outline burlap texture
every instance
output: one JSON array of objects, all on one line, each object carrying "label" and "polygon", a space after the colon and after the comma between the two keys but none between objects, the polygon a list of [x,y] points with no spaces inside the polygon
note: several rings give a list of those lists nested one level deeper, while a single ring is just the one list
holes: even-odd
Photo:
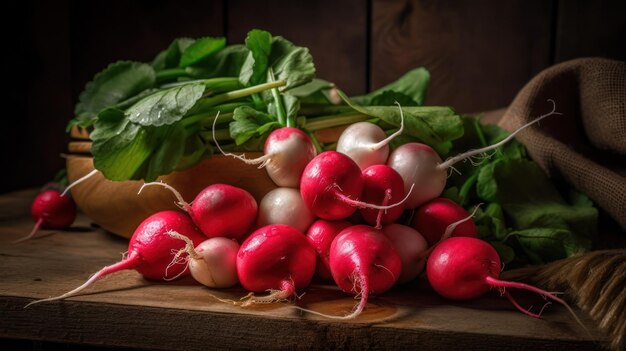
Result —
[{"label": "burlap texture", "polygon": [[531,157],[552,177],[562,178],[580,191],[586,194],[610,215],[626,230],[626,62],[595,58],[586,58],[565,62],[551,67],[543,71],[530,81],[518,94],[498,124],[510,131],[551,110],[552,106],[548,99],[556,101],[556,110],[564,115],[547,117],[539,124],[520,133],[517,138],[527,147]]}]

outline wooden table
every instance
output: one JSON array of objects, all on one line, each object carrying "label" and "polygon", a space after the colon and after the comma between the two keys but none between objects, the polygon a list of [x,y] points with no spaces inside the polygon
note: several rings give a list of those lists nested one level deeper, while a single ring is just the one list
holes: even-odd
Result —
[{"label": "wooden table", "polygon": [[[301,313],[288,303],[243,308],[218,301],[213,297],[238,298],[245,295],[244,289],[211,290],[196,284],[189,278],[172,283],[147,282],[135,271],[120,272],[99,281],[81,295],[64,300],[23,307],[30,301],[63,293],[79,285],[99,268],[119,260],[127,245],[127,241],[92,227],[88,218],[80,215],[71,230],[58,231],[18,244],[9,244],[15,239],[28,233],[33,223],[29,216],[28,206],[37,192],[29,190],[0,196],[0,338],[43,340],[70,343],[154,349],[177,349],[200,350],[229,348],[238,349],[354,349],[495,350],[587,350],[600,348],[602,336],[596,332],[589,319],[577,311],[593,335],[587,335],[560,306],[550,306],[542,319],[534,319],[517,312],[505,299],[493,294],[471,302],[451,302],[438,297],[423,280],[393,290],[371,300],[363,314],[353,322],[334,321]],[[295,304],[321,312],[340,315],[349,312],[356,300],[329,285],[313,284]],[[540,306],[543,300],[524,294],[520,299],[523,306]]]}]

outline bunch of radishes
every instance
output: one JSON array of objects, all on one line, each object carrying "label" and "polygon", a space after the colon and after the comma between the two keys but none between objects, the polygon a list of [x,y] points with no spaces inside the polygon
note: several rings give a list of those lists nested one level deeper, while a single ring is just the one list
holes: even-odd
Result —
[{"label": "bunch of radishes", "polygon": [[[472,150],[444,162],[429,145],[414,143],[403,144],[390,153],[388,144],[402,129],[388,138],[376,124],[361,122],[348,127],[338,140],[337,151],[325,151],[318,155],[310,138],[299,129],[286,127],[274,131],[267,138],[262,164],[279,188],[268,193],[258,207],[253,197],[245,190],[225,184],[210,185],[198,194],[190,205],[176,190],[164,183],[148,183],[143,186],[159,185],[173,191],[183,212],[165,211],[154,214],[139,225],[130,241],[128,254],[122,261],[102,269],[81,286],[61,296],[39,301],[48,301],[74,295],[104,275],[124,269],[134,269],[149,279],[172,280],[190,272],[197,281],[212,288],[230,287],[238,283],[253,293],[271,292],[263,296],[250,296],[241,304],[266,303],[289,299],[310,284],[315,273],[322,279],[332,279],[341,290],[361,297],[361,301],[350,314],[332,318],[349,319],[357,317],[365,308],[369,295],[383,293],[396,284],[413,280],[423,271],[425,263],[428,280],[435,290],[444,297],[459,300],[476,298],[495,286],[524,313],[537,316],[521,308],[503,288],[510,287],[535,291],[553,300],[565,303],[553,294],[527,285],[498,280],[501,259],[489,244],[476,238],[477,231],[469,213],[452,201],[439,197],[444,189],[448,170],[454,163],[497,147],[502,143],[479,150]],[[402,224],[397,221],[408,211],[413,214]]]}]

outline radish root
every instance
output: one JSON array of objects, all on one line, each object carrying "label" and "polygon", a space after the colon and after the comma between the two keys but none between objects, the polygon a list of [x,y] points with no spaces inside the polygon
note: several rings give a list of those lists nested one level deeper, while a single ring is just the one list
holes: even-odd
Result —
[{"label": "radish root", "polygon": [[357,200],[352,199],[341,192],[341,188],[338,185],[334,184],[335,195],[338,199],[351,206],[359,208],[365,208],[381,210],[385,210],[393,208],[402,204],[408,199],[412,192],[414,188],[415,184],[413,184],[404,198],[398,202],[390,205],[378,205],[372,204]]},{"label": "radish root", "polygon": [[65,196],[69,191],[72,188],[90,178],[100,171],[96,169],[92,170],[92,171],[78,179],[72,183],[68,185],[62,193],[61,196]]},{"label": "radish root", "polygon": [[33,237],[38,230],[40,229],[41,225],[43,222],[43,218],[39,218],[33,227],[30,233],[26,236],[11,242],[14,244],[25,241]]},{"label": "radish root", "polygon": [[220,112],[218,111],[213,123],[212,128],[212,134],[214,142],[216,146],[222,155],[232,157],[238,159],[247,164],[261,164],[257,167],[260,169],[266,166],[269,161],[270,163],[270,155],[264,155],[260,157],[253,159],[246,159],[245,154],[237,155],[232,153],[228,153],[223,150],[219,144],[216,137],[215,130],[216,122],[219,116]]},{"label": "radish root", "polygon": [[390,135],[386,138],[379,142],[374,144],[369,148],[372,150],[378,150],[388,144],[395,138],[400,135],[401,135],[404,129],[404,118],[403,111],[399,102],[395,101],[395,104],[397,104],[400,111],[401,119],[401,123],[400,127],[397,131]]},{"label": "radish root", "polygon": [[246,307],[257,304],[267,304],[279,302],[284,302],[289,301],[289,298],[293,296],[297,296],[295,293],[295,287],[292,280],[285,280],[281,285],[281,289],[268,289],[269,294],[264,296],[257,296],[251,293],[242,298],[238,304],[242,307]]},{"label": "radish root", "polygon": [[[354,280],[354,284],[355,284],[353,289],[356,294],[355,299],[360,297],[360,301],[353,309],[349,314],[342,316],[338,316],[330,315],[297,306],[293,307],[304,312],[334,320],[350,320],[354,319],[360,315],[364,309],[367,303],[369,296],[369,287],[368,280],[364,276],[360,276]],[[361,288],[358,292],[356,289],[357,286]]]},{"label": "radish root", "polygon": [[169,190],[174,194],[177,199],[176,205],[183,210],[187,212],[191,212],[191,207],[189,203],[185,201],[179,191],[176,190],[176,189],[169,185],[163,182],[150,182],[148,183],[144,183],[139,190],[137,194],[139,195],[143,190],[145,187],[149,186],[158,185],[163,187]]}]

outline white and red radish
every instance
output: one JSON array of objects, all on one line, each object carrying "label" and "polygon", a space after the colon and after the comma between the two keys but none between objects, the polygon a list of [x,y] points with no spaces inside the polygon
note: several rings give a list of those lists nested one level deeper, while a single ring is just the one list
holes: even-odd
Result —
[{"label": "white and red radish", "polygon": [[201,231],[209,238],[218,237],[224,237],[237,240],[241,240],[248,234],[256,219],[258,207],[255,199],[250,193],[243,189],[227,184],[213,184],[200,191],[191,204],[187,203],[179,192],[169,185],[162,182],[145,183],[140,189],[139,193],[147,186],[159,185],[173,192],[177,199],[177,205],[187,212]]},{"label": "white and red radish", "polygon": [[302,198],[307,206],[315,216],[328,220],[336,220],[346,218],[355,212],[357,208],[370,208],[380,210],[386,210],[397,206],[405,200],[386,206],[382,206],[371,204],[358,200],[362,193],[364,185],[364,181],[359,167],[354,161],[344,154],[334,151],[325,151],[314,158],[306,167],[302,175],[300,186]]},{"label": "white and red radish", "polygon": [[390,239],[400,256],[402,264],[402,269],[397,283],[405,283],[414,280],[424,269],[426,261],[425,253],[428,251],[428,244],[425,238],[416,230],[408,226],[396,223],[392,223],[382,228],[383,233]]},{"label": "white and red radish", "polygon": [[401,120],[401,125],[399,130],[387,137],[382,128],[370,122],[360,122],[352,124],[343,131],[338,140],[336,150],[350,157],[363,170],[375,164],[384,164],[389,156],[389,144],[392,140],[403,132],[404,126],[404,117],[400,105],[396,102],[400,108]]},{"label": "white and red radish", "polygon": [[334,281],[342,291],[360,296],[360,301],[351,313],[345,316],[331,317],[337,319],[352,319],[357,317],[366,306],[370,294],[381,294],[390,289],[396,282],[401,274],[402,266],[401,259],[393,244],[381,231],[367,225],[356,225],[344,229],[333,241],[330,251],[330,268]]},{"label": "white and red radish", "polygon": [[[404,183],[401,176],[395,170],[388,166],[383,164],[371,166],[362,171],[362,176],[364,181],[364,185],[361,197],[363,202],[384,206],[401,200],[405,196],[404,187]],[[370,225],[375,226],[383,225],[393,223],[401,216],[405,208],[404,203],[386,210],[379,210],[368,208],[359,209],[364,220]]]},{"label": "white and red radish", "polygon": [[186,243],[185,247],[178,252],[177,256],[183,253],[187,253],[189,271],[194,279],[205,286],[212,288],[228,288],[237,284],[238,280],[236,264],[236,259],[239,248],[239,244],[234,240],[222,237],[211,238],[206,240],[194,247],[194,243],[187,237],[173,230],[166,233],[172,237],[182,240]]},{"label": "white and red radish", "polygon": [[439,197],[443,191],[445,187],[449,169],[458,162],[468,159],[495,149],[505,144],[521,131],[549,116],[561,114],[555,111],[556,107],[554,101],[549,100],[553,105],[552,111],[537,118],[517,129],[504,139],[497,143],[480,149],[471,150],[450,158],[443,162],[437,152],[429,146],[421,143],[409,143],[401,145],[392,152],[387,160],[387,164],[398,172],[403,178],[406,192],[409,188],[414,186],[414,190],[408,198],[405,204],[406,208],[411,209],[415,208],[429,200]]},{"label": "white and red radish", "polygon": [[72,198],[68,196],[63,196],[58,190],[46,190],[37,195],[33,201],[31,207],[31,215],[36,224],[28,235],[12,242],[16,243],[31,239],[40,228],[44,228],[55,229],[69,227],[75,220],[77,212],[76,206]]},{"label": "white and red radish", "polygon": [[319,278],[326,280],[331,280],[332,276],[330,272],[330,262],[329,264],[330,248],[335,237],[344,229],[353,225],[345,220],[330,221],[319,219],[312,224],[305,235],[309,242],[316,251],[317,255],[316,273]]},{"label": "white and red radish", "polygon": [[[411,222],[411,226],[417,230],[426,240],[430,247],[438,243],[450,225],[458,221],[471,217],[470,213],[452,200],[445,198],[436,198],[420,206],[416,211]],[[459,224],[451,231],[450,236],[455,237],[459,236],[470,237],[477,237],[477,228],[475,224],[472,220],[468,220]]]},{"label": "white and red radish", "polygon": [[566,307],[578,322],[582,325],[569,305],[553,293],[523,283],[498,280],[501,268],[501,261],[496,251],[490,244],[477,238],[465,237],[454,237],[441,242],[432,252],[428,259],[426,269],[428,280],[435,291],[445,298],[456,300],[468,300],[477,298],[493,288],[498,289],[520,312],[533,317],[540,317],[540,313],[536,314],[522,308],[514,299],[506,289],[511,288],[526,290],[537,293]]},{"label": "white and red radish", "polygon": [[260,202],[259,207],[257,223],[257,227],[261,227],[270,224],[283,224],[288,225],[302,232],[306,232],[315,219],[315,217],[308,208],[303,201],[299,190],[291,188],[284,188],[280,187],[272,190],[267,193]]},{"label": "white and red radish", "polygon": [[201,233],[187,214],[176,211],[162,211],[154,214],[146,219],[137,227],[130,240],[127,253],[124,259],[112,265],[103,268],[97,272],[82,285],[71,291],[59,296],[35,301],[26,306],[37,303],[62,299],[75,295],[89,286],[99,279],[109,274],[128,269],[134,269],[147,279],[154,280],[168,281],[189,274],[186,265],[177,264],[172,262],[175,253],[184,248],[185,243],[168,235],[169,230],[184,234],[196,245],[206,240],[205,236]]},{"label": "white and red radish", "polygon": [[270,291],[269,295],[261,296],[251,296],[241,305],[245,306],[253,304],[278,302],[286,300],[295,295],[297,289],[303,289],[309,285],[315,272],[316,254],[314,249],[302,233],[288,225],[274,224],[260,228],[252,233],[242,244],[237,255],[237,270],[240,283],[247,290],[256,293]]}]

